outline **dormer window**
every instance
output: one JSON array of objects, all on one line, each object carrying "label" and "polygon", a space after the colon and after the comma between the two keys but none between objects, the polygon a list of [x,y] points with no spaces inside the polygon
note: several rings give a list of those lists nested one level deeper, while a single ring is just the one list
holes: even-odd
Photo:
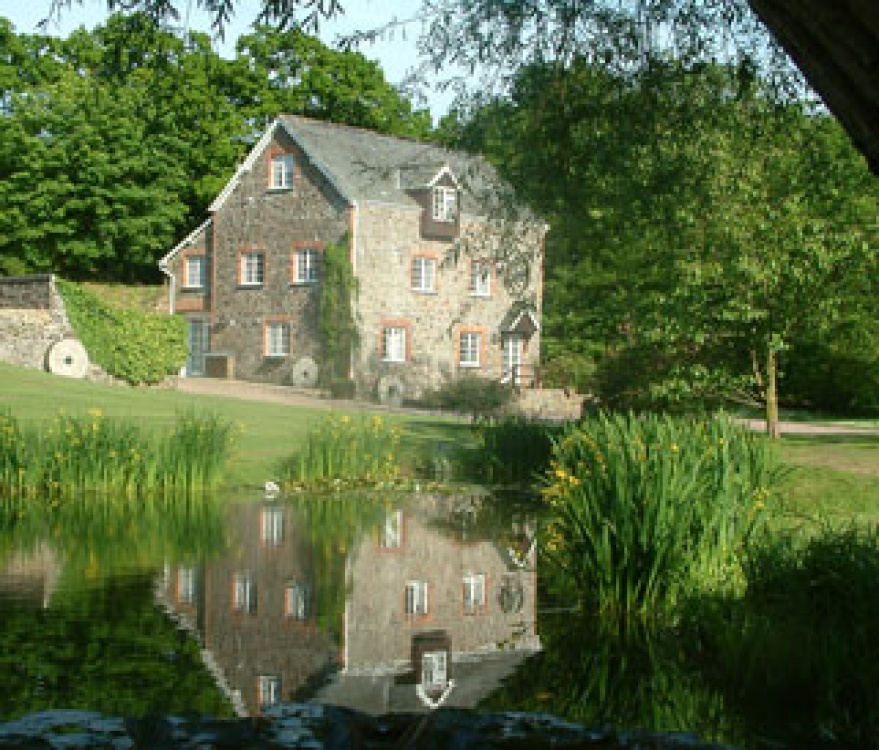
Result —
[{"label": "dormer window", "polygon": [[270,169],[270,188],[274,190],[282,190],[292,188],[294,180],[295,170],[295,155],[287,153],[278,153],[271,156]]},{"label": "dormer window", "polygon": [[455,222],[457,218],[458,206],[457,189],[443,186],[433,187],[432,207],[433,205],[432,216],[434,221],[450,223]]}]

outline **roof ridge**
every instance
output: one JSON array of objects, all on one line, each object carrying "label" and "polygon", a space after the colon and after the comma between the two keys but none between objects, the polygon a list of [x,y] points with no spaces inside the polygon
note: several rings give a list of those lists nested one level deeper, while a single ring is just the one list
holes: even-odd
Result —
[{"label": "roof ridge", "polygon": [[363,126],[321,119],[299,114],[287,113],[281,113],[276,117],[295,121],[299,120],[309,124],[323,125],[356,132],[371,136],[412,143],[418,145],[429,146],[443,151],[467,155],[468,152],[452,149],[444,145],[410,136],[387,133]]}]

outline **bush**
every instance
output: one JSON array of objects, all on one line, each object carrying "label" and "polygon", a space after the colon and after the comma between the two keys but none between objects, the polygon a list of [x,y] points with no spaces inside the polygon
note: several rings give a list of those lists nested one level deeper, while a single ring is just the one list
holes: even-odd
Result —
[{"label": "bush", "polygon": [[513,388],[498,381],[472,376],[467,376],[446,382],[436,390],[425,393],[421,400],[422,405],[431,408],[437,408],[469,414],[474,422],[484,420],[496,415],[511,402],[513,395]]},{"label": "bush", "polygon": [[565,424],[543,421],[520,416],[508,416],[479,426],[480,445],[473,458],[472,469],[476,476],[489,484],[530,484],[537,480],[538,476],[548,468],[555,439],[563,434],[567,428]]},{"label": "bush", "polygon": [[101,298],[74,283],[58,279],[57,286],[64,301],[69,320],[93,361],[111,375],[133,384],[148,384],[157,383],[178,372],[186,360],[187,352],[185,320],[181,316],[164,315],[114,307],[105,303]]}]

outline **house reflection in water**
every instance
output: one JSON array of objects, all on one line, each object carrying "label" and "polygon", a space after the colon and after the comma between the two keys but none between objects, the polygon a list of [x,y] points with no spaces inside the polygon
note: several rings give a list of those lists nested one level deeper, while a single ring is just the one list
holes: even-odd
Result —
[{"label": "house reflection in water", "polygon": [[471,706],[489,694],[525,657],[540,647],[535,630],[536,575],[534,550],[514,555],[503,541],[472,540],[454,532],[455,500],[422,498],[387,513],[382,523],[350,544],[316,537],[295,505],[232,505],[227,553],[199,568],[179,564],[168,568],[157,593],[171,615],[200,639],[206,664],[242,716],[275,702],[309,699],[375,713],[395,711],[425,711],[438,705]]}]

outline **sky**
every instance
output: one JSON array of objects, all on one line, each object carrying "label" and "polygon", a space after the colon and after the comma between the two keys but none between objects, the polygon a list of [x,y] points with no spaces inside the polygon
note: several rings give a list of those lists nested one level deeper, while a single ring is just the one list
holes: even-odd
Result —
[{"label": "sky", "polygon": [[[392,21],[415,18],[421,0],[343,0],[344,16],[328,21],[322,21],[319,36],[330,45],[340,37],[355,31],[379,27]],[[404,33],[399,28],[382,40],[360,46],[360,51],[368,58],[379,62],[388,81],[398,85],[418,63],[415,40],[418,32],[418,23],[412,23]],[[79,26],[93,27],[106,19],[106,0],[82,0],[81,4],[62,11],[60,19],[52,22],[46,30],[51,35],[65,36]],[[0,0],[0,15],[9,19],[19,33],[36,33],[37,25],[48,13],[52,0]],[[238,0],[235,16],[226,31],[225,41],[215,40],[216,47],[223,56],[233,56],[236,37],[246,32],[259,13],[260,0]],[[426,89],[427,101],[415,102],[420,106],[429,106],[435,122],[447,111],[452,97],[450,93]],[[207,14],[196,9],[197,0],[191,0],[190,28],[210,32],[210,21]],[[178,0],[177,6],[183,16],[187,7],[187,0]]]}]

